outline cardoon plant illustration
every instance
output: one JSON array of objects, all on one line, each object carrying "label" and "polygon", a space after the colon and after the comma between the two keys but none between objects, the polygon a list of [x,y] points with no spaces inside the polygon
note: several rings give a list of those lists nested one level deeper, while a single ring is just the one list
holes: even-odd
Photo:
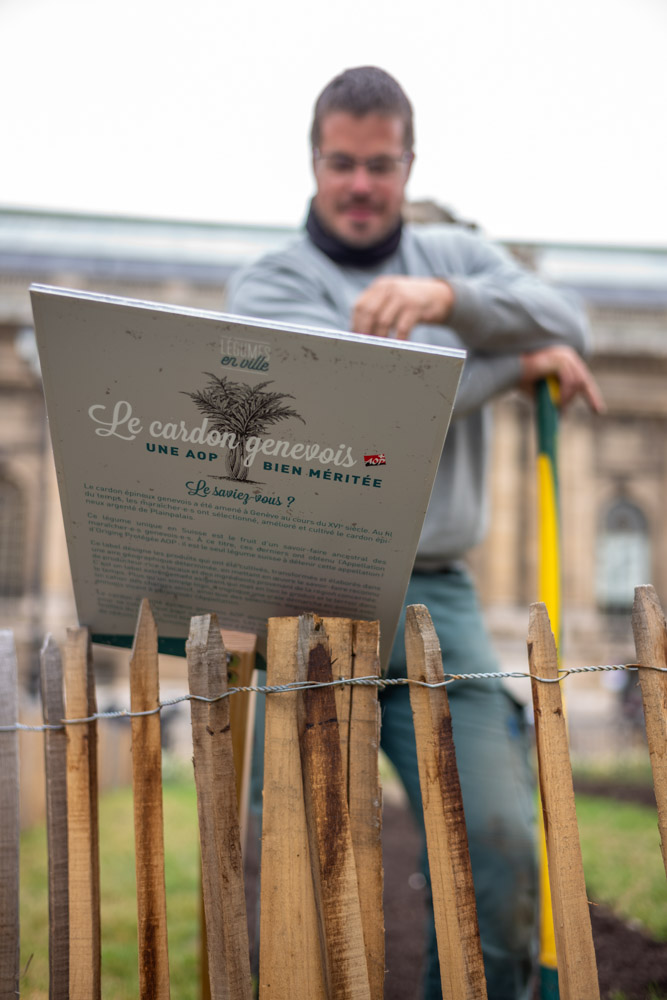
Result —
[{"label": "cardoon plant illustration", "polygon": [[232,433],[235,438],[235,447],[229,447],[226,454],[228,470],[231,478],[237,481],[246,481],[250,468],[245,464],[248,438],[264,436],[270,426],[282,420],[293,417],[305,422],[295,410],[284,404],[284,400],[293,399],[293,395],[265,390],[271,381],[262,382],[253,387],[245,383],[232,381],[227,376],[219,377],[210,372],[206,372],[210,379],[203,389],[184,393],[192,399],[199,410],[209,419],[210,427],[221,434]]}]

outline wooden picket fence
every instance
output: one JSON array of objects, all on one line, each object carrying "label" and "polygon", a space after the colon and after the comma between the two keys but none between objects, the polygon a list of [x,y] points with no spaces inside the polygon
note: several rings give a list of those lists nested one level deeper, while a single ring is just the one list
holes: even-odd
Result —
[{"label": "wooden picket fence", "polygon": [[[335,680],[379,677],[378,624],[306,615],[269,621],[267,686],[288,686],[281,693],[267,694],[261,888],[259,996],[263,1000],[381,1000],[385,968],[382,905],[381,792],[378,774],[379,715],[375,684],[332,684]],[[49,641],[42,654],[45,749],[49,882],[50,997],[94,1000],[101,996],[96,702],[89,637],[85,629],[72,629],[62,653]],[[238,808],[249,695],[227,696],[228,660],[214,615],[193,618],[187,648],[194,764],[200,836],[209,992],[213,1000],[250,1000],[252,993]],[[444,680],[439,645],[426,607],[412,606],[406,618],[406,644],[409,679],[415,725],[443,991],[446,1000],[483,1000],[486,991],[465,827],[446,687],[426,687]],[[541,603],[530,608],[528,647],[562,1000],[595,1000],[599,991],[577,827],[569,752],[559,683],[557,657],[546,609]],[[147,601],[142,603],[130,664],[140,997],[170,997],[164,869],[157,630]],[[19,839],[16,663],[11,632],[0,633],[0,1000],[19,996]],[[638,662],[650,669],[639,669],[663,853],[667,871],[667,631],[664,617],[652,587],[637,588],[633,618]]]}]

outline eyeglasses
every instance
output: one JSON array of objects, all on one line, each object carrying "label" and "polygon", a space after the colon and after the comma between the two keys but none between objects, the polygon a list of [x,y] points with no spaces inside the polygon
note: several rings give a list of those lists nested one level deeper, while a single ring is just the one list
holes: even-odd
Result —
[{"label": "eyeglasses", "polygon": [[341,153],[323,154],[316,148],[313,153],[315,161],[322,164],[324,168],[334,174],[343,176],[351,174],[359,167],[364,167],[369,175],[378,178],[387,178],[396,174],[405,165],[411,163],[414,154],[406,151],[399,157],[393,157],[386,155],[381,155],[365,159],[358,159]]}]

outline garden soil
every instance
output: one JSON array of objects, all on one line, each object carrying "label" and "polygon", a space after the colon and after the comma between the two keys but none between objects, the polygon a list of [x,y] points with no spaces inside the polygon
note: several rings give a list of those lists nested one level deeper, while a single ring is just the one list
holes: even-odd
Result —
[{"label": "garden soil", "polygon": [[[385,984],[385,1000],[420,1000],[419,985],[424,954],[425,890],[420,872],[420,846],[415,824],[407,808],[399,802],[384,802],[383,843],[385,878],[386,977]],[[612,1000],[616,994],[621,994],[625,1000],[667,1000],[667,943],[655,941],[640,931],[627,925],[602,906],[592,904],[591,917],[602,1000]],[[256,851],[249,848],[247,860],[247,885],[250,913],[258,888]],[[254,950],[253,918],[250,922],[251,946]]]}]

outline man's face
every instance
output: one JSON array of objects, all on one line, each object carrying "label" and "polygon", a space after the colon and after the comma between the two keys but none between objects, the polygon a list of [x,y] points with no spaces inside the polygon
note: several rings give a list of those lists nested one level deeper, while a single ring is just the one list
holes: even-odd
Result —
[{"label": "man's face", "polygon": [[386,237],[398,223],[412,160],[404,148],[404,124],[401,118],[373,113],[360,117],[337,110],[325,116],[321,124],[319,149],[315,151],[313,163],[317,189],[314,201],[315,209],[323,225],[344,243],[360,248],[372,245]]}]

